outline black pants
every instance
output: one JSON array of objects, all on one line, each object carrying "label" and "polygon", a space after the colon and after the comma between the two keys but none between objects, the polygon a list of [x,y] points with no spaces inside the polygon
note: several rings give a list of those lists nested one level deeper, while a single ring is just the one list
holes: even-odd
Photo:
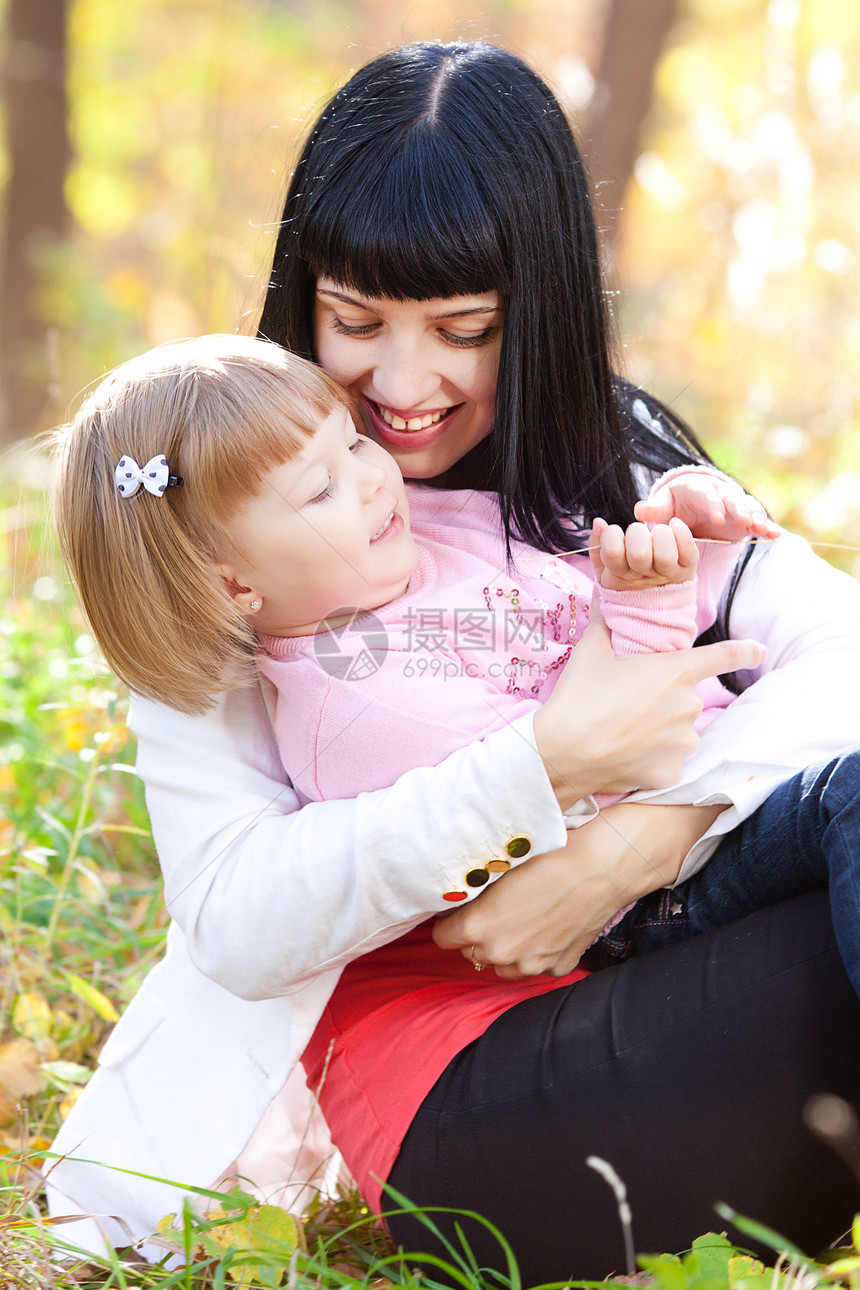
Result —
[{"label": "black pants", "polygon": [[[835,1092],[860,1107],[860,1001],[851,989],[835,946],[826,893],[822,890],[760,911],[732,925],[604,970],[568,988],[517,1004],[454,1060],[423,1103],[402,1146],[389,1181],[414,1203],[475,1210],[491,1220],[512,1244],[526,1285],[564,1278],[598,1278],[626,1270],[616,1204],[606,1183],[584,1161],[590,1155],[602,1156],[613,1165],[628,1187],[637,1252],[681,1251],[704,1232],[726,1228],[712,1206],[721,1199],[815,1253],[847,1229],[860,1203],[859,1182],[832,1152],[813,1138],[802,1122],[803,1105],[816,1092]],[[407,1251],[440,1252],[423,1226],[412,1218],[391,1218],[391,1235]],[[505,1270],[499,1248],[476,1224],[465,1227],[481,1265]],[[432,1216],[449,1235],[455,1220]]]}]

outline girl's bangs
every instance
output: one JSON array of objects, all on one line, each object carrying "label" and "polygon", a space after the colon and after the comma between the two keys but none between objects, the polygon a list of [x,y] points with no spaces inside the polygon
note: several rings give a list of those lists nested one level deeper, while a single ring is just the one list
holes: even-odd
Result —
[{"label": "girl's bangs", "polygon": [[348,189],[331,170],[319,178],[298,234],[298,251],[315,277],[326,277],[365,296],[401,300],[427,300],[497,291],[510,294],[509,262],[496,223],[465,159],[451,146],[443,156],[436,137],[415,138],[416,131],[405,148],[401,141],[375,155],[351,159]]}]

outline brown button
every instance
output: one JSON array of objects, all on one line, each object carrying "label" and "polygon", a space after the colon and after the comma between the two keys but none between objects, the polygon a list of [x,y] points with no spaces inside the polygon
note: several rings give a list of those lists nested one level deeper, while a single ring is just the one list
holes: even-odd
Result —
[{"label": "brown button", "polygon": [[493,873],[502,873],[507,871],[511,867],[511,863],[509,859],[501,857],[495,857],[486,863],[486,869]]},{"label": "brown button", "polygon": [[532,847],[532,842],[526,835],[515,835],[508,840],[505,848],[509,856],[518,859],[528,855]]},{"label": "brown button", "polygon": [[444,893],[443,892],[442,899],[449,902],[459,902],[466,899],[468,894],[463,891],[452,890]]},{"label": "brown button", "polygon": [[468,886],[473,888],[482,886],[489,881],[489,873],[486,868],[476,868],[467,872],[465,876],[465,881]]}]

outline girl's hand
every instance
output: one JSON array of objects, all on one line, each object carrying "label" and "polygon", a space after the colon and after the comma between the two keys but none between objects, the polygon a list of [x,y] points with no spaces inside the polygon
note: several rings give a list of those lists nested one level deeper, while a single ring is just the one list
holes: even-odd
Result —
[{"label": "girl's hand", "polygon": [[438,918],[432,935],[439,948],[459,950],[465,957],[494,967],[498,976],[512,979],[540,974],[563,976],[573,970],[585,950],[619,908],[645,894],[674,881],[691,846],[707,831],[724,807],[662,806],[643,803],[622,803],[606,808],[593,820],[571,833],[565,849],[530,859],[500,878],[474,901],[451,914]]},{"label": "girl's hand", "polygon": [[698,550],[689,528],[680,518],[672,517],[667,524],[658,524],[650,530],[644,523],[632,523],[625,532],[617,525],[610,526],[601,518],[595,519],[589,540],[589,548],[596,579],[602,587],[617,591],[646,589],[650,587],[689,581],[694,577],[699,557]]},{"label": "girl's hand", "polygon": [[706,677],[740,669],[756,669],[767,653],[756,641],[727,641],[667,653],[615,658],[602,613],[593,605],[590,622],[546,703],[535,712],[533,728],[537,746],[562,811],[595,792],[626,792],[638,788],[665,788],[679,780],[683,762],[698,744],[694,723],[703,708],[695,686]]},{"label": "girl's hand", "polygon": [[707,470],[692,470],[687,473],[675,476],[657,488],[650,498],[638,502],[634,508],[636,519],[648,523],[668,523],[673,516],[683,520],[696,539],[719,539],[736,542],[747,537],[777,538],[780,533],[780,528],[770,520],[761,504],[734,482]]}]

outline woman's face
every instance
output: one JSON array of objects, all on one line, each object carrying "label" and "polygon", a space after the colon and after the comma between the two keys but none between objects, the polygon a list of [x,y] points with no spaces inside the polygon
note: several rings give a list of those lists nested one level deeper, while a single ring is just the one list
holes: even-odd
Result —
[{"label": "woman's face", "polygon": [[367,434],[388,449],[407,478],[426,479],[440,476],[489,434],[492,428],[504,312],[501,293],[494,292],[425,301],[370,298],[323,277],[316,287],[315,342],[318,361],[331,376],[358,396]]}]

